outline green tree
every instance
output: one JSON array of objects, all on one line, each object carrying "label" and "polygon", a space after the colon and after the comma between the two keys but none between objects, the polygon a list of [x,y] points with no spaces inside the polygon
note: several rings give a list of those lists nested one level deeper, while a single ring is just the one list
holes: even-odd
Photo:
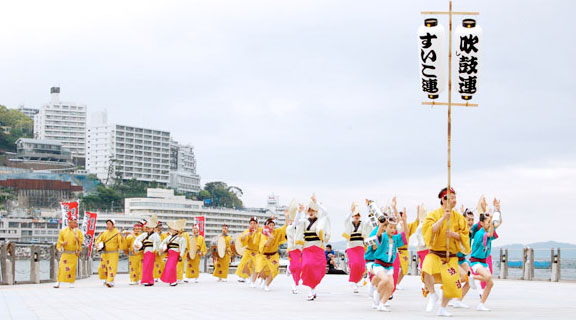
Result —
[{"label": "green tree", "polygon": [[205,184],[204,190],[200,191],[199,195],[199,199],[203,200],[210,199],[213,206],[232,208],[240,209],[244,207],[241,199],[237,196],[242,194],[240,189],[236,187],[231,187],[223,182],[219,181],[217,182],[210,182]]},{"label": "green tree", "polygon": [[0,105],[0,150],[11,151],[16,151],[15,142],[20,138],[31,138],[33,135],[33,120],[19,111],[14,109],[9,109],[2,105]]}]

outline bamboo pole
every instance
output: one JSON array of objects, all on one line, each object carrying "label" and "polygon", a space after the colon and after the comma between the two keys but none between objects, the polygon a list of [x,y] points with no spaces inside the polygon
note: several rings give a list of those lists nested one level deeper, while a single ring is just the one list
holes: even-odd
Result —
[{"label": "bamboo pole", "polygon": [[[448,117],[447,150],[447,163],[448,175],[447,198],[447,202],[446,202],[448,210],[451,214],[452,209],[451,206],[451,142],[451,120],[452,94],[452,83],[451,79],[452,73],[452,9],[452,0],[449,0],[449,49],[448,84]],[[450,215],[447,221],[446,238],[446,259],[448,264],[450,257],[450,239],[448,236],[448,232],[450,232]]]},{"label": "bamboo pole", "polygon": [[[437,102],[433,101],[431,102],[424,102],[420,103],[423,105],[440,106],[446,106],[450,105],[446,102]],[[472,107],[476,107],[480,106],[478,104],[468,103],[451,103],[451,106],[455,106]]]},{"label": "bamboo pole", "polygon": [[478,12],[472,12],[452,11],[421,11],[421,14],[426,15],[480,15],[480,13]]}]

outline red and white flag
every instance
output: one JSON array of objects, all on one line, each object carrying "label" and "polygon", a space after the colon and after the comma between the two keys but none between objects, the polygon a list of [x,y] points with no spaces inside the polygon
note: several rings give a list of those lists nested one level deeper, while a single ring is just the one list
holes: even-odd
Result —
[{"label": "red and white flag", "polygon": [[97,217],[97,213],[90,212],[86,211],[84,215],[83,221],[81,226],[81,230],[84,236],[83,247],[86,246],[89,248],[89,256],[91,256],[92,247],[95,233]]},{"label": "red and white flag", "polygon": [[68,225],[68,219],[72,218],[73,219],[78,220],[78,201],[72,201],[68,202],[61,202],[62,216],[62,222],[63,228],[67,227]]}]

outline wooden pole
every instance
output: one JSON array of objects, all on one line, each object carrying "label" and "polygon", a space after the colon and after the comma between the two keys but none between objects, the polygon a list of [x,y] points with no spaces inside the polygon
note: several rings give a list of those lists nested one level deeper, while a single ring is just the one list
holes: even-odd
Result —
[{"label": "wooden pole", "polygon": [[[448,55],[449,55],[448,78],[448,117],[447,150],[447,163],[448,175],[447,198],[447,206],[450,214],[452,210],[451,203],[451,118],[452,96],[451,94],[452,90],[452,83],[451,79],[452,71],[452,7],[452,0],[449,0],[449,50]],[[446,256],[447,262],[449,262],[450,256],[449,248],[450,246],[450,239],[447,234],[446,247]],[[447,233],[450,232],[450,216],[447,221]]]}]

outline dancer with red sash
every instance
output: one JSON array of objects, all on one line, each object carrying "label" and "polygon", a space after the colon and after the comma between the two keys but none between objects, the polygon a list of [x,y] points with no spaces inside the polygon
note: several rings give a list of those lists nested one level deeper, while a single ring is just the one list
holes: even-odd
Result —
[{"label": "dancer with red sash", "polygon": [[[289,273],[292,277],[293,281],[292,286],[292,294],[298,294],[298,285],[300,284],[302,268],[302,244],[296,244],[296,236],[297,226],[303,214],[304,206],[300,204],[295,215],[294,220],[287,220],[286,236],[287,240],[287,250],[290,263],[288,269]],[[290,213],[286,219],[290,219]],[[291,207],[296,205],[294,203]]]}]

